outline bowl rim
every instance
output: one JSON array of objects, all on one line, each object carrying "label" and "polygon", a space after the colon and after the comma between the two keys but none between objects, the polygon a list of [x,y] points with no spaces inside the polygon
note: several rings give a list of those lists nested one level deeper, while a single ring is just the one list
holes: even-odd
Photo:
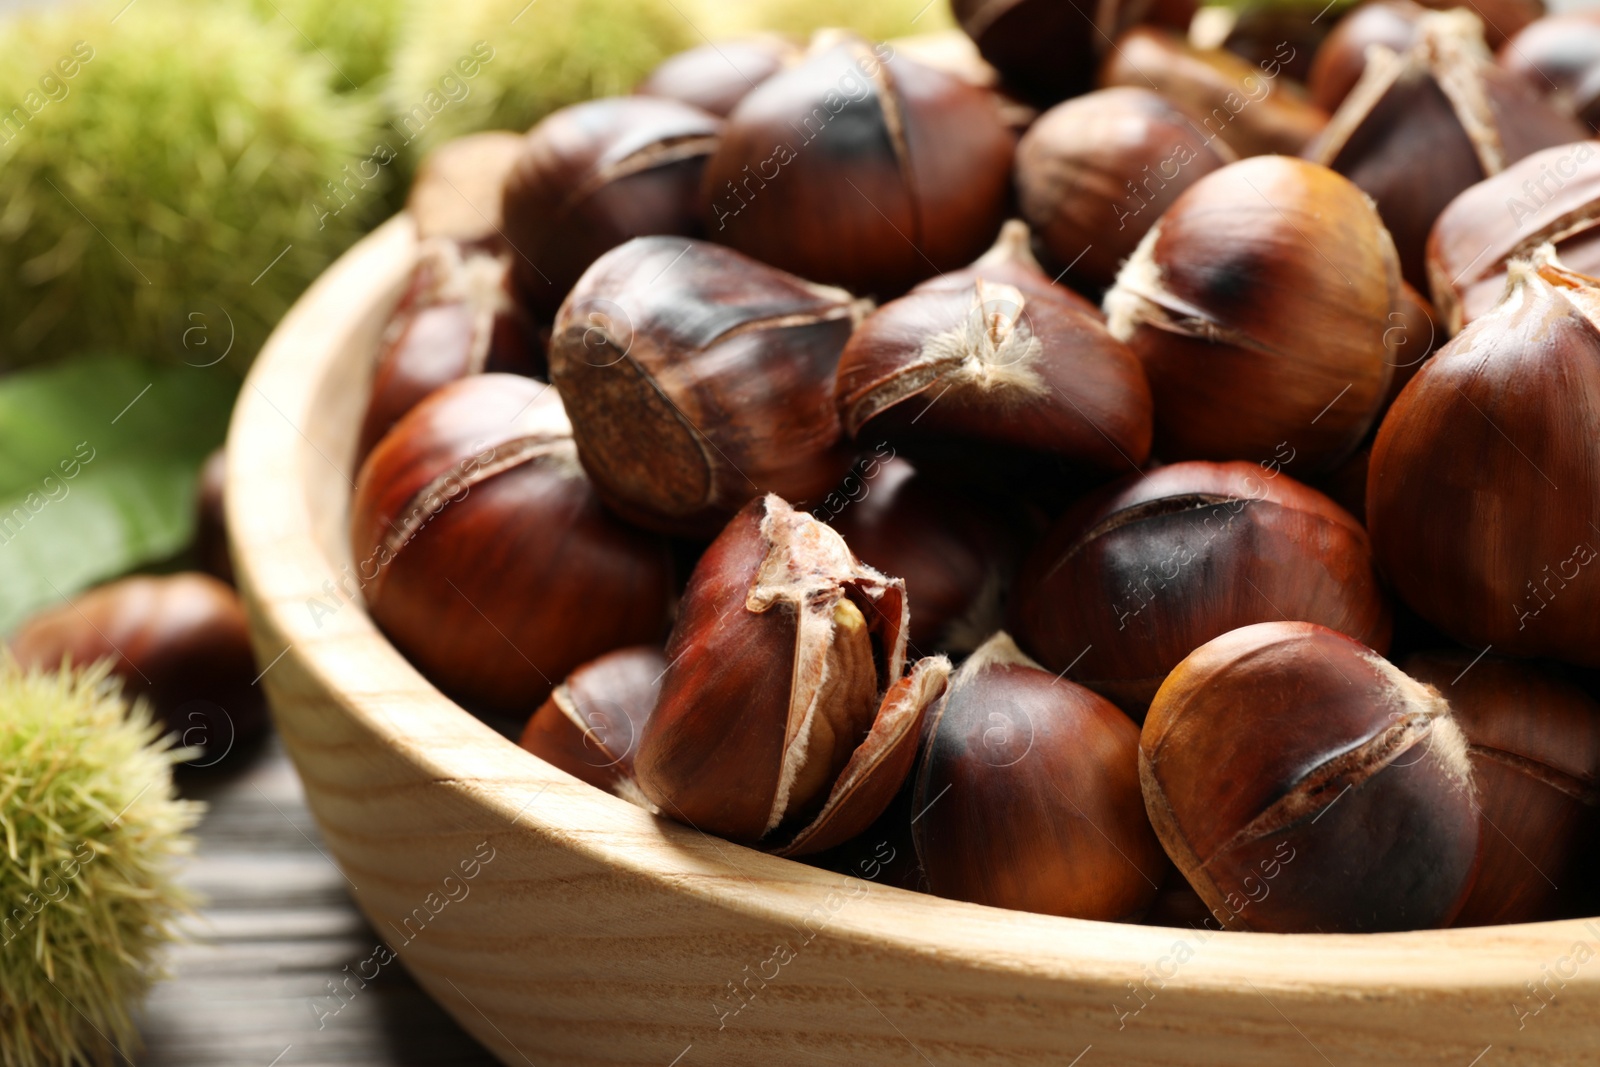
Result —
[{"label": "bowl rim", "polygon": [[[659,817],[569,775],[514,745],[438,691],[390,645],[355,600],[334,604],[332,590],[350,570],[338,479],[348,483],[355,428],[316,424],[326,392],[364,383],[372,362],[349,351],[358,336],[369,337],[396,300],[419,245],[412,221],[402,212],[365,237],[317,280],[279,325],[244,382],[229,433],[226,506],[235,566],[266,677],[285,656],[334,694],[340,711],[403,752],[421,778],[469,786],[494,830],[537,830],[668,893],[691,894],[730,912],[801,928],[819,905],[860,880],[734,844]],[[1165,964],[1180,969],[1185,990],[1251,996],[1275,989],[1322,996],[1370,996],[1375,989],[1399,995],[1481,989],[1522,995],[1522,985],[1581,941],[1600,945],[1600,918],[1493,927],[1382,934],[1273,934],[1153,927],[1022,913],[865,882],[868,889],[829,915],[828,933],[865,950],[1121,989],[1127,984],[1170,979]],[[1567,981],[1562,993],[1600,992],[1600,967]]]}]

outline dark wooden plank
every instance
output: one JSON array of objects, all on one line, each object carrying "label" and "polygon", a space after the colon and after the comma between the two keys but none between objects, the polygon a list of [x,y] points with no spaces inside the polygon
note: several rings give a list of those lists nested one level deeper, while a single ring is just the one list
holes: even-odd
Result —
[{"label": "dark wooden plank", "polygon": [[197,832],[198,848],[182,879],[207,901],[197,915],[183,924],[189,941],[170,950],[166,964],[172,976],[154,988],[139,1018],[147,1048],[136,1058],[141,1067],[485,1067],[497,1063],[420,990],[398,960],[382,968],[377,977],[364,983],[350,976],[382,941],[351,902],[346,881],[326,855],[292,766],[275,737],[252,751],[231,753],[215,769],[179,772],[180,789],[211,806]]}]

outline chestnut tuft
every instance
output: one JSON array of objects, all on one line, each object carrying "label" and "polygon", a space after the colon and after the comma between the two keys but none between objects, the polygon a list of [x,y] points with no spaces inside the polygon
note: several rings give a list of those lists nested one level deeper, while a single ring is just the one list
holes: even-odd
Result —
[{"label": "chestnut tuft", "polygon": [[1144,234],[1184,189],[1238,157],[1225,142],[1205,135],[1188,115],[1162,96],[1143,88],[1122,87],[1097,91],[1059,105],[1042,115],[1019,142],[1015,178],[1021,213],[1035,233],[1043,254],[1075,283],[1096,292],[1109,286]]},{"label": "chestnut tuft", "polygon": [[1326,168],[1288,157],[1269,156],[1244,160],[1214,172],[1187,189],[1148,232],[1105,299],[1111,333],[1129,343],[1144,364],[1155,402],[1155,453],[1166,459],[1269,459],[1287,444],[1298,456],[1296,473],[1311,477],[1354,451],[1373,423],[1392,375],[1391,316],[1400,306],[1399,275],[1393,245],[1373,205],[1355,185]]},{"label": "chestnut tuft", "polygon": [[1140,26],[1121,37],[1100,71],[1098,84],[1102,87],[1125,86],[1149,88],[1168,98],[1192,116],[1203,138],[1225,141],[1239,156],[1298,153],[1327,124],[1328,114],[1311,103],[1302,89],[1283,74],[1282,63],[1293,51],[1254,64],[1221,49],[1196,49],[1172,31]]},{"label": "chestnut tuft", "polygon": [[1333,168],[1372,196],[1395,243],[1406,280],[1420,289],[1428,287],[1424,250],[1430,228],[1444,207],[1461,191],[1539,149],[1578,140],[1587,132],[1574,120],[1559,113],[1493,64],[1483,40],[1482,23],[1467,10],[1425,13],[1418,21],[1416,42],[1401,55],[1377,44],[1368,49],[1365,70],[1317,141],[1305,148],[1305,157]]},{"label": "chestnut tuft", "polygon": [[637,792],[633,782],[633,768],[640,736],[656,703],[667,661],[659,647],[651,645],[630,647],[605,654],[577,669],[557,687],[524,726],[519,746],[589,784],[632,799]]},{"label": "chestnut tuft", "polygon": [[357,579],[372,618],[402,652],[439,688],[477,708],[528,714],[575,668],[609,650],[660,639],[672,594],[671,558],[665,540],[622,523],[605,512],[577,460],[570,427],[554,388],[516,375],[483,374],[446,385],[409,412],[374,449],[361,468],[352,508],[351,545]]},{"label": "chestnut tuft", "polygon": [[443,238],[495,253],[508,251],[503,236],[502,202],[506,180],[522,149],[522,136],[508,131],[485,131],[456,138],[433,150],[421,161],[406,201],[406,210],[414,219],[420,239]]},{"label": "chestnut tuft", "polygon": [[1433,297],[1449,333],[1455,333],[1499,304],[1506,287],[1508,261],[1531,256],[1542,244],[1553,242],[1564,266],[1590,275],[1600,271],[1600,141],[1587,140],[1549,148],[1524,158],[1497,175],[1472,185],[1450,202],[1433,226],[1427,248],[1427,266]]},{"label": "chestnut tuft", "polygon": [[1506,297],[1495,309],[1475,320],[1428,361],[1390,409],[1373,445],[1366,510],[1376,557],[1401,597],[1421,616],[1461,643],[1515,655],[1547,657],[1600,667],[1600,565],[1596,565],[1600,534],[1600,287],[1600,282],[1564,269],[1547,245],[1530,261],[1512,261]]},{"label": "chestnut tuft", "polygon": [[1415,681],[1362,644],[1325,628],[1301,621],[1246,626],[1203,645],[1178,665],[1156,694],[1140,740],[1140,774],[1149,815],[1166,850],[1218,920],[1231,929],[1281,933],[1393,931],[1447,926],[1464,902],[1475,872],[1479,821],[1466,742],[1439,692]]},{"label": "chestnut tuft", "polygon": [[832,40],[822,37],[805,60],[754,88],[729,115],[721,143],[707,164],[702,197],[707,234],[716,241],[803,277],[882,297],[898,295],[920,280],[971,261],[995,238],[1005,215],[1015,141],[993,92],[852,37]]},{"label": "chestnut tuft", "polygon": [[[883,460],[869,459],[858,465],[839,492],[836,511],[826,519],[843,537],[853,552],[870,567],[903,578],[912,609],[908,631],[910,648],[970,653],[999,626],[1002,592],[1009,586],[1022,545],[1015,520],[993,502],[919,472],[903,458]],[[834,501],[831,495],[820,511]]]},{"label": "chestnut tuft", "polygon": [[1590,9],[1569,11],[1541,18],[1529,24],[1497,51],[1497,62],[1500,67],[1522,80],[1530,90],[1548,99],[1557,109],[1582,121],[1592,130],[1600,130],[1600,11]]},{"label": "chestnut tuft", "polygon": [[675,100],[724,119],[750,91],[776,74],[799,61],[804,52],[793,40],[779,34],[763,33],[746,37],[709,43],[671,56],[651,72],[635,90],[636,94]]},{"label": "chestnut tuft", "polygon": [[928,717],[925,744],[915,778],[913,834],[918,854],[934,894],[1000,907],[1087,919],[1120,921],[1137,920],[1150,906],[1169,867],[1141,804],[1137,762],[1139,731],[1119,710],[1089,690],[1054,676],[1023,654],[1004,632],[996,634],[966,661]]},{"label": "chestnut tuft", "polygon": [[1582,902],[1579,863],[1600,841],[1600,704],[1550,669],[1465,651],[1416,653],[1402,663],[1406,673],[1448,695],[1452,711],[1468,742],[1481,812],[1479,873],[1472,891],[1455,923],[1463,926],[1542,921],[1576,915]]},{"label": "chestnut tuft", "polygon": [[535,324],[510,296],[507,262],[501,257],[474,251],[450,240],[439,239],[424,243],[407,289],[381,340],[371,392],[358,439],[358,464],[403,415],[439,387],[466,376],[492,371],[540,377],[545,371],[542,347]]},{"label": "chestnut tuft", "polygon": [[1544,0],[1473,0],[1465,6],[1458,0],[1419,0],[1424,7],[1438,11],[1446,11],[1468,7],[1483,24],[1486,41],[1490,48],[1497,48],[1531,24],[1545,16],[1547,9]]},{"label": "chestnut tuft", "polygon": [[587,271],[557,316],[550,349],[551,376],[568,404],[581,460],[606,503],[630,521],[666,532],[710,537],[747,501],[769,491],[798,502],[814,502],[834,487],[847,472],[853,455],[843,441],[832,388],[840,352],[868,305],[839,290],[810,283],[722,247],[686,239],[640,238],[608,253]]},{"label": "chestnut tuft", "polygon": [[178,736],[179,743],[205,749],[204,766],[222,760],[235,744],[259,735],[267,724],[266,706],[259,686],[245,611],[232,587],[209,575],[190,571],[170,575],[128,577],[91,589],[65,604],[38,613],[23,622],[9,640],[10,650],[22,667],[54,671],[66,661],[80,668],[107,658],[126,695],[147,699],[157,717]]},{"label": "chestnut tuft", "polygon": [[1095,68],[1124,31],[1143,21],[1159,22],[1181,29],[1187,26],[1197,7],[1195,0],[1118,0],[1087,5],[1049,0],[952,0],[952,11],[964,31],[975,41],[983,57],[1001,71],[1007,83],[1040,105],[1051,105],[1091,89]]},{"label": "chestnut tuft", "polygon": [[666,650],[668,665],[658,701],[642,735],[634,767],[642,793],[665,815],[705,831],[788,855],[822,851],[855,837],[883,813],[910,771],[925,710],[941,693],[951,665],[942,656],[922,660],[904,677],[907,607],[903,584],[859,563],[835,531],[770,494],[743,508],[706,551],[691,577]]},{"label": "chestnut tuft", "polygon": [[1013,627],[1024,646],[1052,671],[1062,671],[1110,699],[1139,721],[1159,685],[1180,661],[1205,642],[1251,623],[1288,619],[1318,622],[1384,652],[1391,636],[1391,618],[1375,571],[1368,537],[1357,521],[1327,498],[1278,470],[1241,462],[1221,464],[1188,461],[1131,477],[1091,497],[1061,518],[1029,556],[1020,573],[1011,607]]},{"label": "chestnut tuft", "polygon": [[674,100],[635,96],[592,100],[555,111],[530,130],[505,185],[502,210],[506,240],[513,250],[512,268],[518,291],[537,315],[546,319],[556,311],[582,273],[603,253],[633,237],[649,235],[697,236],[701,231],[698,194],[706,161],[715,147],[723,125],[717,117]]},{"label": "chestnut tuft", "polygon": [[930,468],[959,472],[970,480],[1030,485],[1084,475],[1098,479],[1138,467],[1148,458],[1152,430],[1149,387],[1135,353],[1108,332],[1098,315],[1080,298],[1052,284],[1031,258],[1025,226],[1014,222],[991,255],[963,271],[930,280],[867,317],[846,345],[838,367],[837,399],[844,430],[855,439],[882,438]]}]

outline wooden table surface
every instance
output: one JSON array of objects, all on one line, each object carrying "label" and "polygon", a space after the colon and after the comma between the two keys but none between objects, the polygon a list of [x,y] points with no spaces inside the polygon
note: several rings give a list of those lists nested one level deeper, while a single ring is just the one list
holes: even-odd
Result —
[{"label": "wooden table surface", "polygon": [[251,751],[232,753],[209,771],[180,771],[180,789],[211,806],[198,830],[198,849],[183,880],[207,899],[199,914],[184,925],[192,941],[171,951],[168,967],[173,976],[153,989],[140,1020],[147,1047],[133,1058],[140,1067],[388,1067],[392,1065],[489,1067],[497,1062],[425,996],[398,962],[387,965],[363,988],[350,979],[344,1002],[330,993],[329,984],[345,981],[381,942],[349,898],[346,881],[325,853],[293,767],[275,737]]}]

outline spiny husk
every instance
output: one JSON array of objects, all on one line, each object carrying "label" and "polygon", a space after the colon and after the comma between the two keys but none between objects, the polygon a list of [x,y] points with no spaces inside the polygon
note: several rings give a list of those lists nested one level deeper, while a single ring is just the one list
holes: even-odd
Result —
[{"label": "spiny husk", "polygon": [[82,672],[23,671],[8,654],[0,653],[0,907],[0,1061],[7,1067],[108,1063],[131,1054],[138,1038],[129,1011],[157,975],[157,950],[174,938],[173,920],[189,910],[193,899],[174,881],[174,861],[191,850],[187,832],[197,821],[203,805],[176,798],[170,769],[193,751],[173,748],[142,701],[129,708],[104,664]]}]

